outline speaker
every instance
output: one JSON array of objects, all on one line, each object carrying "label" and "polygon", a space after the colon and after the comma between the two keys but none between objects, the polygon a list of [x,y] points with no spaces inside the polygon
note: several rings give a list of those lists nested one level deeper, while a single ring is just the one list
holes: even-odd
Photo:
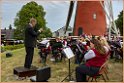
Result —
[{"label": "speaker", "polygon": [[7,54],[6,52],[6,57],[9,58],[7,57],[12,57],[12,53],[8,52]]},{"label": "speaker", "polygon": [[51,76],[51,68],[47,66],[36,70],[36,76],[33,76],[29,79],[33,82],[47,82],[47,81]]}]

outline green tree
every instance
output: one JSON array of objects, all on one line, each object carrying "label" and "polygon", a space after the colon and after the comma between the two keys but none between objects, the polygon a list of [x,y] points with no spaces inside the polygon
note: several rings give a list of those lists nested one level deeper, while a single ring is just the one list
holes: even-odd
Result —
[{"label": "green tree", "polygon": [[12,28],[11,23],[9,26],[10,31]]},{"label": "green tree", "polygon": [[3,29],[6,30],[6,27]]},{"label": "green tree", "polygon": [[[18,39],[24,39],[24,31],[30,20],[31,17],[36,18],[37,22],[37,24],[35,30],[38,30],[40,28],[44,28],[42,29],[46,32],[47,30],[49,34],[50,33],[52,32],[47,28],[46,23],[46,21],[44,17],[45,17],[46,12],[45,12],[43,7],[42,6],[37,4],[36,2],[32,1],[23,6],[19,12],[18,12],[14,22],[14,26],[16,27],[14,34],[15,38]],[[41,33],[40,37],[44,37],[53,36],[51,35],[47,35],[43,33]]]},{"label": "green tree", "polygon": [[52,37],[52,33],[50,29],[49,28],[45,28],[47,29],[41,33],[44,33],[42,34],[38,37],[40,39],[41,37],[45,38],[43,37]]},{"label": "green tree", "polygon": [[123,36],[123,9],[118,16],[117,20],[115,20],[115,21],[117,28],[119,28],[121,36],[122,34]]}]

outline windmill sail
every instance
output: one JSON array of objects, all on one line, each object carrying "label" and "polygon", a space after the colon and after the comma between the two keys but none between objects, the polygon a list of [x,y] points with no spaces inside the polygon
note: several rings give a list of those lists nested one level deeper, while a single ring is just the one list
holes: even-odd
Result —
[{"label": "windmill sail", "polygon": [[68,15],[66,23],[65,30],[64,34],[66,34],[66,32],[68,28],[71,18],[74,6],[74,1],[71,1],[70,4]]}]

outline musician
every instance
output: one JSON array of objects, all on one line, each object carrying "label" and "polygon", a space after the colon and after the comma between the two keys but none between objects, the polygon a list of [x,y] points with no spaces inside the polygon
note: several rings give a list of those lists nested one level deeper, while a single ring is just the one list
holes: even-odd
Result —
[{"label": "musician", "polygon": [[102,44],[106,51],[106,52],[110,52],[111,50],[110,46],[109,46],[107,41],[105,37],[101,37],[100,40],[101,44]]},{"label": "musician", "polygon": [[56,37],[56,42],[61,42],[59,37]]},{"label": "musician", "polygon": [[85,34],[82,34],[80,37],[81,42],[85,42],[85,37],[86,39]]},{"label": "musician", "polygon": [[53,43],[52,48],[52,52],[53,56],[51,57],[55,58],[55,62],[59,61],[61,56],[60,54],[61,52],[60,53],[62,46],[62,41],[61,43],[60,38],[57,37],[55,42]]},{"label": "musician", "polygon": [[60,60],[61,62],[64,57],[65,60],[65,55],[63,51],[62,50],[62,49],[67,47],[67,39],[65,39],[62,37],[61,36],[61,41],[63,48],[62,47],[60,53],[61,51]]},{"label": "musician", "polygon": [[42,28],[36,32],[34,29],[37,22],[35,18],[31,18],[30,21],[30,22],[26,28],[25,33],[24,45],[25,45],[26,54],[24,66],[25,68],[29,68],[30,69],[32,62],[34,52],[34,48],[36,45],[36,39],[37,37],[40,33],[41,32],[43,31]]},{"label": "musician", "polygon": [[67,46],[71,47],[72,39],[70,36],[67,38]]},{"label": "musician", "polygon": [[39,42],[39,46],[38,44],[39,47],[37,48],[41,49],[39,51],[39,53],[41,60],[40,60],[45,66],[46,64],[47,57],[50,52],[51,48],[50,46],[50,42],[49,41],[51,40],[44,39],[43,41]]},{"label": "musician", "polygon": [[84,55],[87,51],[89,48],[88,47],[90,46],[88,46],[86,41],[84,40],[86,40],[85,35],[82,35],[79,39],[78,41],[77,39],[77,44],[76,45],[77,47],[75,53],[76,51],[75,62],[76,64],[80,64],[82,62]]},{"label": "musician", "polygon": [[67,40],[62,37],[61,38],[61,42],[63,46],[63,47],[67,47]]},{"label": "musician", "polygon": [[98,72],[100,68],[104,63],[105,62],[107,57],[106,52],[104,48],[100,42],[101,41],[96,40],[98,39],[94,39],[92,40],[91,40],[90,44],[91,50],[89,50],[84,56],[85,61],[86,59],[86,63],[81,65],[77,67],[76,68],[76,81],[79,82],[86,82],[87,80],[86,79],[86,75],[92,76],[98,73]]}]

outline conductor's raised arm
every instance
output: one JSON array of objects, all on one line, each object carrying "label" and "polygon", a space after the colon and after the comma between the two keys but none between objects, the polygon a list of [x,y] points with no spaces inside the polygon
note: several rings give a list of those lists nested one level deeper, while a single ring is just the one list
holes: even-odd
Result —
[{"label": "conductor's raised arm", "polygon": [[34,28],[28,28],[29,35],[30,34],[33,36],[37,36],[41,33],[38,31],[37,32],[32,29]]}]

